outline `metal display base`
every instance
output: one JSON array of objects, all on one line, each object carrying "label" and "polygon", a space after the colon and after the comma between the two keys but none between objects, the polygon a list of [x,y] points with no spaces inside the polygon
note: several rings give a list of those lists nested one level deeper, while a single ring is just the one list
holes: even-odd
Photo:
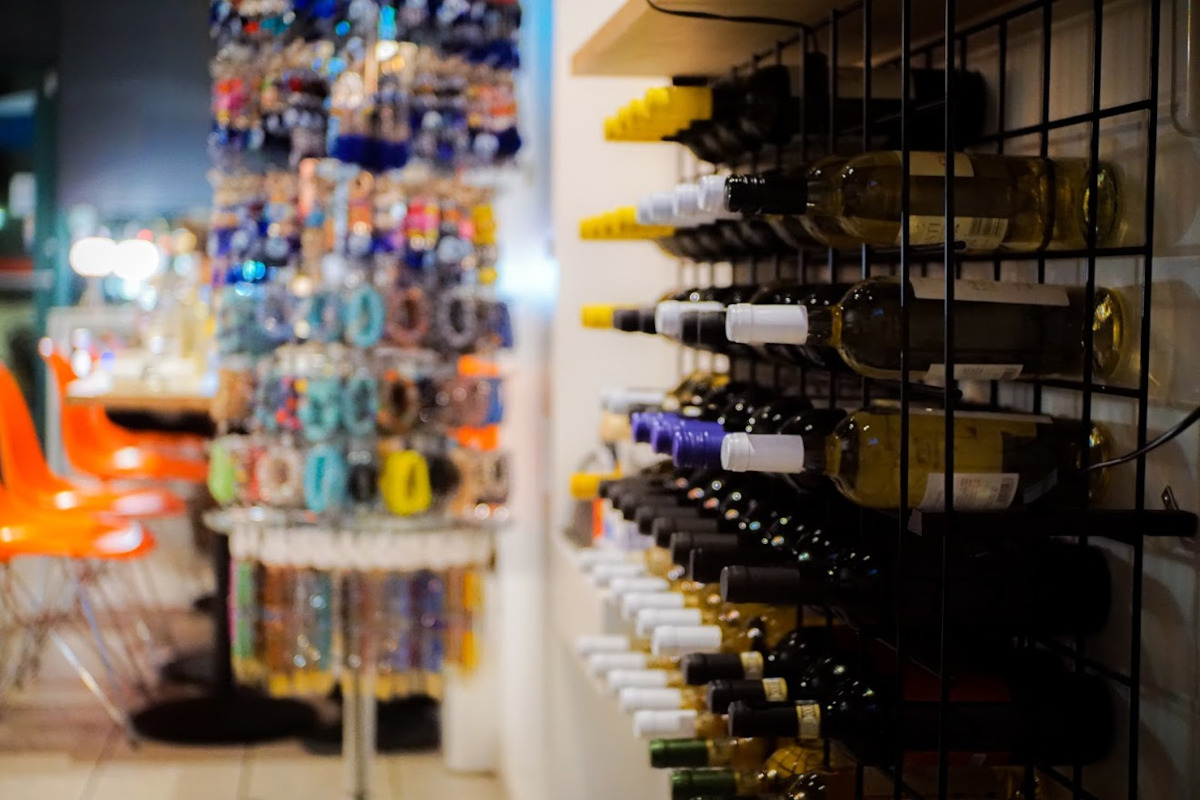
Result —
[{"label": "metal display base", "polygon": [[[376,710],[375,751],[380,754],[390,754],[436,750],[440,745],[439,704],[431,698],[417,697],[379,703]],[[302,739],[302,745],[308,752],[320,755],[340,755],[343,749],[344,725],[342,720],[333,723],[320,725],[309,735]]]},{"label": "metal display base", "polygon": [[215,594],[213,650],[209,654],[213,689],[203,696],[155,703],[133,715],[131,723],[138,734],[150,740],[184,745],[233,746],[270,741],[304,735],[316,725],[316,713],[309,705],[297,701],[268,698],[258,693],[239,690],[235,685],[231,661],[228,599],[231,557],[228,536],[215,536],[212,554],[217,586]]},{"label": "metal display base", "polygon": [[156,704],[132,716],[132,725],[139,735],[155,741],[186,745],[231,746],[260,743],[294,737],[312,729],[316,722],[315,710],[303,702],[269,698],[250,692],[236,692],[229,695],[195,697]]},{"label": "metal display base", "polygon": [[205,687],[213,687],[216,681],[215,654],[210,648],[205,650],[184,655],[169,661],[160,668],[159,675],[163,682]]}]

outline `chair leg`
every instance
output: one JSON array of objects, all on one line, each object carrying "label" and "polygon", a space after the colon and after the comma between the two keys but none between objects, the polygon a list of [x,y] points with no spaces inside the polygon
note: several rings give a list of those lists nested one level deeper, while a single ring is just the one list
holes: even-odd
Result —
[{"label": "chair leg", "polygon": [[[84,578],[91,574],[85,565],[79,565],[80,569],[72,575],[77,596],[110,679],[116,687],[116,671],[113,667],[112,658],[114,653],[120,656],[128,670],[135,689],[144,696],[149,696],[152,671],[137,654],[137,645],[130,642],[130,632],[118,616],[105,588],[103,579],[88,581],[95,589],[94,593],[86,590]],[[98,608],[109,621],[108,627],[115,633],[115,640],[111,646],[101,632],[96,613]]]},{"label": "chair leg", "polygon": [[121,710],[117,706],[82,662],[74,651],[57,631],[51,630],[49,634],[51,640],[68,663],[74,670],[82,682],[102,706],[107,714],[113,722],[120,726],[131,743],[135,743],[138,738],[128,714]]},{"label": "chair leg", "polygon": [[3,713],[10,691],[20,686],[28,669],[28,663],[31,653],[30,642],[33,638],[18,605],[11,599],[11,589],[7,584],[11,578],[6,564],[0,571],[0,614],[4,615],[0,622],[0,714]]},{"label": "chair leg", "polygon": [[[51,628],[45,631],[46,638],[53,643],[84,685],[102,706],[108,716],[121,728],[132,743],[137,743],[137,736],[127,713],[121,710],[59,632]],[[15,573],[9,570],[10,581],[4,585],[6,602],[19,610],[22,603],[17,593],[18,589],[25,597],[24,605],[31,608],[38,608],[36,598]],[[92,618],[91,611],[84,610],[85,617]],[[106,671],[111,669],[103,655]],[[110,671],[110,682],[114,679]]]},{"label": "chair leg", "polygon": [[21,686],[38,673],[47,639],[47,633],[52,622],[53,612],[35,604],[23,604],[17,596],[14,588],[18,579],[11,565],[0,565],[0,574],[4,579],[0,581],[0,609],[7,609],[13,626],[22,633],[16,635],[22,641],[18,645],[18,657],[11,672],[13,686]]},{"label": "chair leg", "polygon": [[75,597],[83,614],[85,622],[90,630],[100,659],[111,686],[115,687],[119,686],[117,674],[108,645],[102,633],[91,603],[78,575],[72,570],[71,575],[74,587]]},{"label": "chair leg", "polygon": [[131,599],[136,604],[138,616],[138,633],[148,651],[172,653],[178,650],[178,643],[172,630],[167,610],[155,585],[152,573],[146,559],[138,559],[129,565],[131,580],[127,587]]}]

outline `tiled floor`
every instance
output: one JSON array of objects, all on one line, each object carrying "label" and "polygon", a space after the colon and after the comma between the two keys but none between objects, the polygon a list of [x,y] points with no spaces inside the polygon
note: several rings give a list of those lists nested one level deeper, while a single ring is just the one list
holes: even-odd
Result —
[{"label": "tiled floor", "polygon": [[[0,797],[4,800],[340,800],[345,797],[342,759],[309,755],[295,742],[236,748],[180,748],[145,742],[133,747],[85,692],[73,688],[48,662],[43,685],[19,694],[0,714]],[[373,800],[435,800],[457,798],[476,800],[505,800],[500,784],[493,776],[450,775],[436,754],[379,757],[375,763]]]},{"label": "tiled floor", "polygon": [[[148,742],[132,747],[55,650],[45,651],[41,672],[34,684],[0,702],[0,800],[341,800],[346,797],[342,759],[309,755],[295,742],[223,749],[171,747]],[[373,800],[505,800],[499,781],[490,776],[461,776],[446,772],[438,755],[385,756],[375,760]],[[183,645],[202,642],[210,634],[205,619],[179,611],[170,627]],[[189,565],[185,550],[174,564],[157,564],[156,577],[178,575]]]}]

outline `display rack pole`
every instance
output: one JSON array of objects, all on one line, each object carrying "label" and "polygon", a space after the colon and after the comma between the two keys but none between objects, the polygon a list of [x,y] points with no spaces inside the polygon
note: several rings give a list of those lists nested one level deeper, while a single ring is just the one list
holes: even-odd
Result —
[{"label": "display rack pole", "polygon": [[[370,800],[373,768],[375,758],[377,710],[373,645],[371,641],[366,652],[353,653],[350,658],[358,663],[350,663],[342,682],[343,706],[342,718],[343,732],[342,750],[347,800]],[[344,616],[346,628],[345,640],[349,646],[367,641],[361,632],[362,622],[358,617],[360,604],[354,601]]]}]

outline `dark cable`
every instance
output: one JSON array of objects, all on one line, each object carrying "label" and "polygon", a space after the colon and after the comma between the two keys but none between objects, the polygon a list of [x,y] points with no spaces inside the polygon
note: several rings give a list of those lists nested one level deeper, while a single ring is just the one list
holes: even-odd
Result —
[{"label": "dark cable", "polygon": [[1196,408],[1180,422],[1137,450],[1119,457],[1095,464],[1090,465],[1080,472],[1086,472],[1116,466],[1133,461],[1175,438],[1198,421],[1200,421],[1200,408]]},{"label": "dark cable", "polygon": [[677,10],[667,9],[660,6],[653,0],[646,0],[648,7],[660,13],[687,18],[739,23],[773,25],[800,29],[811,35],[812,29],[807,25],[798,21],[770,17],[726,15],[700,11]]}]

